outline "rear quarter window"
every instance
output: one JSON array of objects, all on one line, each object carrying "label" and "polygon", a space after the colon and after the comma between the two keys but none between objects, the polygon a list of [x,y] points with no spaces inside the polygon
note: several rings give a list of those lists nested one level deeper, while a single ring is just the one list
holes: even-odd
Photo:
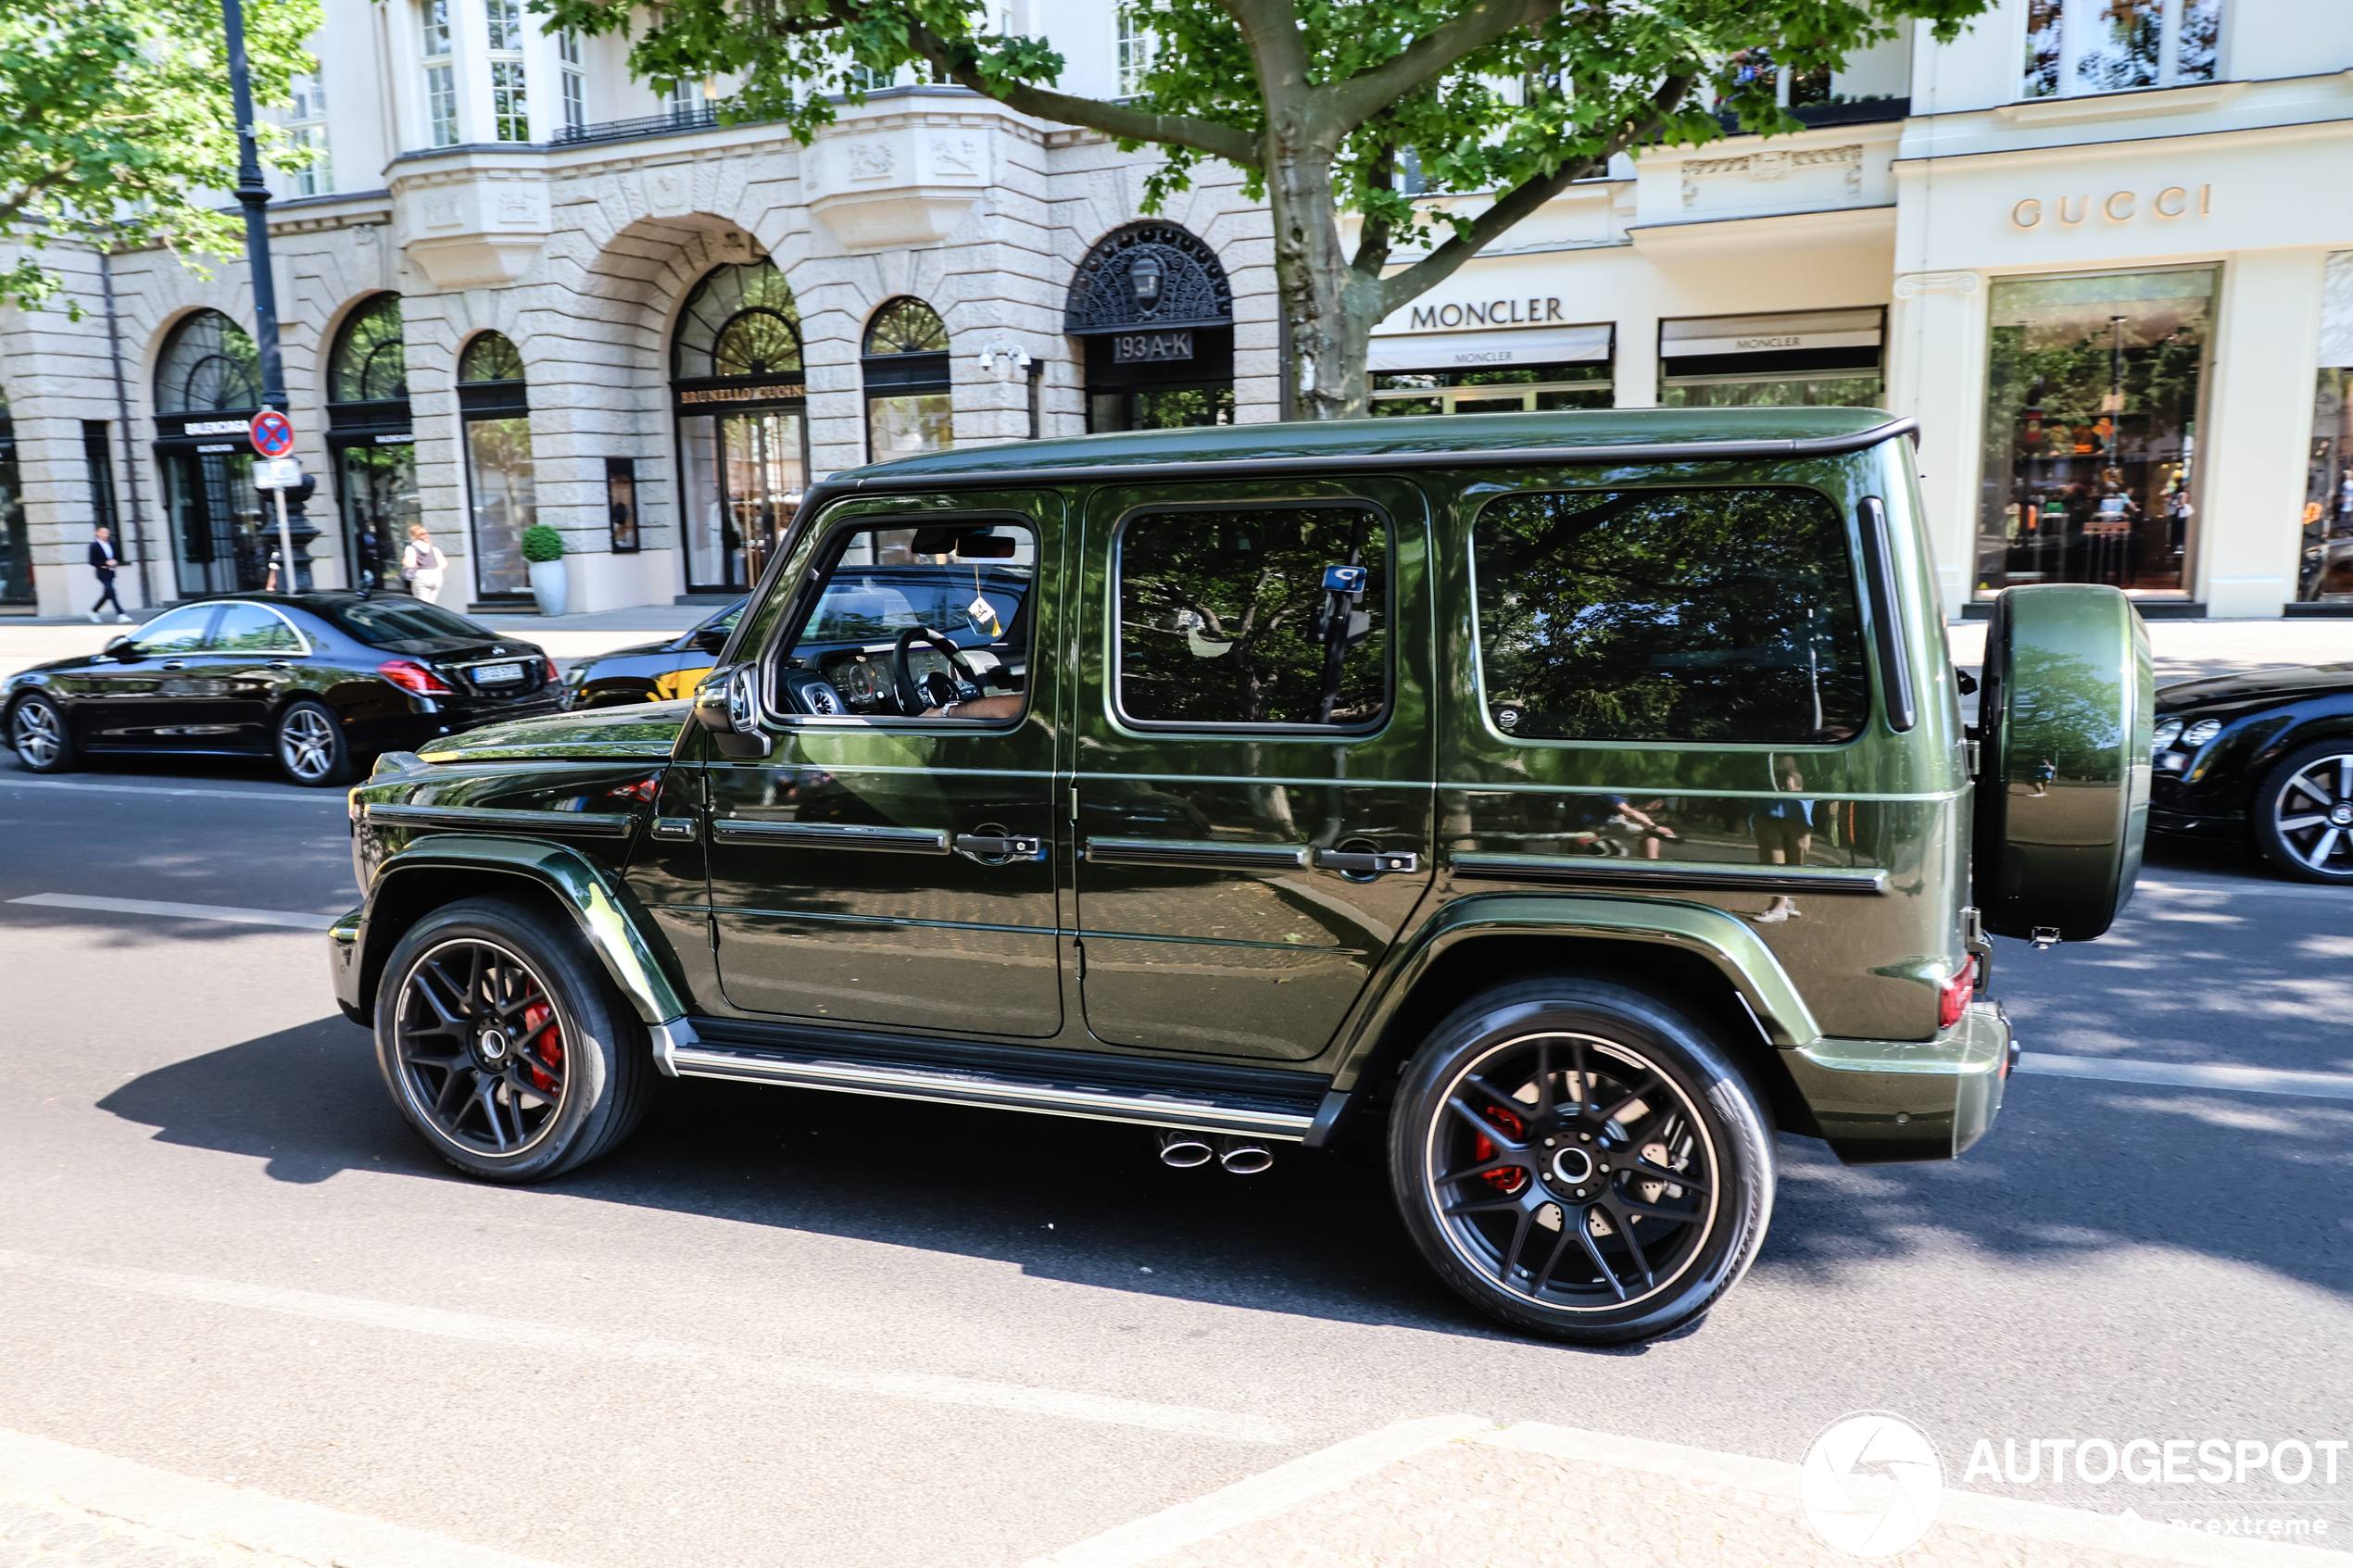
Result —
[{"label": "rear quarter window", "polygon": [[1790,487],[1633,488],[1515,495],[1491,500],[1477,517],[1473,533],[1481,693],[1491,724],[1514,739],[1675,743],[1837,744],[1859,734],[1869,719],[1869,688],[1853,570],[1841,510],[1819,492]]}]

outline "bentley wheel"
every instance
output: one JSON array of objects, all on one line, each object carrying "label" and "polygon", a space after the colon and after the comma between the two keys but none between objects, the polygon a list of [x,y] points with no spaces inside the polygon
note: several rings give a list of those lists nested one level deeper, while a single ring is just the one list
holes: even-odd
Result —
[{"label": "bentley wheel", "polygon": [[2268,859],[2284,872],[2303,880],[2333,884],[2353,883],[2353,742],[2342,740],[2316,743],[2289,755],[2269,773],[2255,794],[2251,812],[2258,846]]},{"label": "bentley wheel", "polygon": [[535,911],[504,900],[474,899],[443,908],[417,923],[396,948],[380,985],[375,1018],[379,1066],[404,1118],[445,1160],[478,1178],[517,1183],[546,1178],[594,1159],[625,1137],[644,1111],[653,1073],[642,1027],[627,1016],[579,938]]},{"label": "bentley wheel", "polygon": [[59,772],[72,767],[73,748],[61,709],[48,697],[34,693],[20,699],[9,716],[8,741],[28,771],[38,773]]},{"label": "bentley wheel", "polygon": [[341,725],[333,713],[319,702],[302,698],[286,707],[277,723],[276,752],[283,771],[296,784],[318,786],[343,783],[350,771],[350,757]]},{"label": "bentley wheel", "polygon": [[1518,1327],[1568,1341],[1608,1345],[1657,1336],[1699,1317],[1738,1281],[1757,1251],[1769,1216],[1774,1173],[1767,1121],[1747,1082],[1704,1030],[1644,993],[1614,984],[1567,978],[1519,983],[1477,997],[1443,1022],[1408,1069],[1390,1133],[1392,1178],[1404,1220],[1427,1260],[1449,1285],[1484,1311]]}]

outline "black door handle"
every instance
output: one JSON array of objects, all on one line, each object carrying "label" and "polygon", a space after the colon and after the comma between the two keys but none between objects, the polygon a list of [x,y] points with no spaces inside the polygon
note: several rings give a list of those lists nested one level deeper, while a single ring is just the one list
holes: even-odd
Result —
[{"label": "black door handle", "polygon": [[1415,852],[1356,852],[1319,848],[1315,853],[1315,864],[1319,868],[1354,875],[1376,875],[1394,873],[1411,873],[1418,871],[1418,855]]},{"label": "black door handle", "polygon": [[960,834],[954,836],[953,847],[956,852],[976,860],[1019,860],[1037,861],[1046,859],[1046,850],[1042,840],[1035,836],[1020,835],[989,835]]},{"label": "black door handle", "polygon": [[186,668],[186,661],[180,659],[172,659],[162,662],[160,669],[167,671],[176,671]]}]

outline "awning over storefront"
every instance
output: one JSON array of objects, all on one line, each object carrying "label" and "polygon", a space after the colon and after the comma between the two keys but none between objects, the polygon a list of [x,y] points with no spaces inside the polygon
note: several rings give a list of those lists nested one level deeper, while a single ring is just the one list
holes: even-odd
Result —
[{"label": "awning over storefront", "polygon": [[1497,330],[1377,335],[1370,340],[1367,369],[1374,373],[1469,370],[1526,365],[1605,362],[1611,358],[1613,326],[1604,323]]},{"label": "awning over storefront", "polygon": [[1669,320],[1661,323],[1660,352],[1663,358],[1712,358],[1722,356],[1793,353],[1834,349],[1879,348],[1882,339],[1882,309],[1876,307]]}]

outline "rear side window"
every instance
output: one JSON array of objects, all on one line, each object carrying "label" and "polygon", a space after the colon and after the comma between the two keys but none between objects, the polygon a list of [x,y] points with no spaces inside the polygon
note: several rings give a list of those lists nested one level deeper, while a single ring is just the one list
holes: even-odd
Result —
[{"label": "rear side window", "polygon": [[267,608],[248,603],[233,603],[224,607],[221,619],[208,645],[215,652],[298,651],[302,645],[285,621]]},{"label": "rear side window", "polygon": [[1869,693],[1844,523],[1835,505],[1811,489],[1755,487],[1598,491],[1502,497],[1482,509],[1474,530],[1480,675],[1490,721],[1519,739],[1772,744],[1839,743],[1858,734],[1867,722]]},{"label": "rear side window", "polygon": [[1379,721],[1389,703],[1388,624],[1391,542],[1387,521],[1366,508],[1329,507],[1190,510],[1142,514],[1128,521],[1121,533],[1117,567],[1118,705],[1125,718],[1148,724],[1366,727]]}]

